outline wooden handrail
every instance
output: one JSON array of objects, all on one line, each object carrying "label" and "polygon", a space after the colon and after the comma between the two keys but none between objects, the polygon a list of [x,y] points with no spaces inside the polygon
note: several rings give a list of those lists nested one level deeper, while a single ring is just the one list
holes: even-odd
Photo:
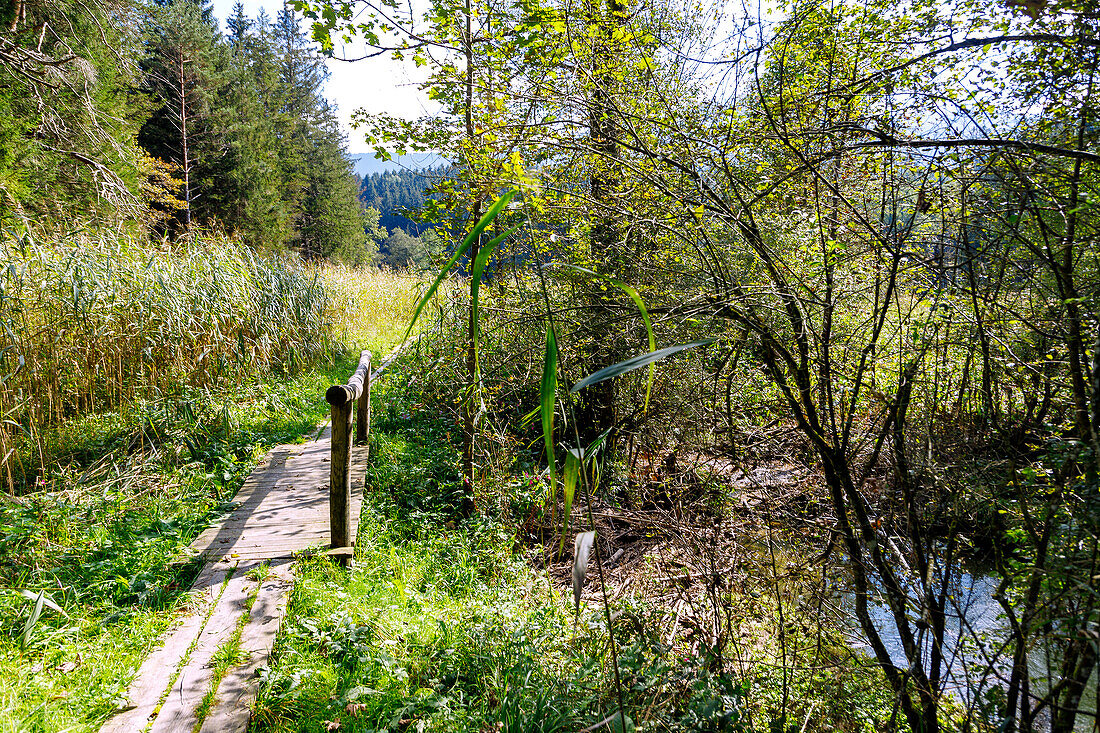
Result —
[{"label": "wooden handrail", "polygon": [[370,415],[371,351],[363,351],[354,373],[346,385],[334,385],[326,390],[325,397],[330,404],[331,418],[330,495],[330,540],[332,549],[352,547],[354,539],[350,522],[351,486],[350,463],[352,442],[351,431],[354,404],[358,403],[358,421],[356,432],[356,442],[365,442],[368,436]]},{"label": "wooden handrail", "polygon": [[330,386],[324,396],[330,405],[331,419],[330,483],[330,554],[338,555],[344,563],[350,558],[354,539],[350,516],[351,492],[350,460],[352,447],[351,432],[354,403],[355,443],[368,446],[371,414],[370,397],[372,384],[405,347],[403,343],[383,360],[376,370],[371,371],[372,352],[362,350],[356,370],[346,384]]}]

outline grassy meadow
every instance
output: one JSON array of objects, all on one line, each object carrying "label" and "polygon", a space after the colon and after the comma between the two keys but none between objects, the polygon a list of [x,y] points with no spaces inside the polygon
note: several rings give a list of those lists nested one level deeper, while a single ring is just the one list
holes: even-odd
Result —
[{"label": "grassy meadow", "polygon": [[[653,527],[634,539],[642,553],[606,610],[595,577],[575,609],[565,555],[548,562],[556,531],[548,475],[541,471],[537,426],[516,430],[536,393],[531,371],[504,329],[485,329],[484,363],[513,363],[508,378],[487,380],[485,389],[503,413],[489,413],[479,438],[483,470],[476,489],[479,512],[464,517],[460,466],[462,377],[455,371],[464,325],[459,289],[447,289],[418,323],[431,335],[403,353],[375,387],[371,459],[353,569],[345,571],[320,556],[300,559],[292,600],[253,714],[254,731],[553,731],[772,730],[873,731],[892,714],[886,684],[819,609],[814,622],[793,624],[783,614],[822,601],[801,567],[808,546],[743,525],[737,562],[710,602],[725,615],[714,631],[689,625],[711,613],[689,598],[669,601],[667,575],[684,567],[650,548],[667,530]],[[397,273],[304,263],[289,257],[260,258],[235,242],[208,235],[149,249],[121,235],[85,234],[63,241],[9,242],[0,310],[9,340],[0,356],[4,491],[0,518],[0,731],[94,731],[113,709],[152,643],[188,605],[187,587],[199,567],[184,551],[194,536],[219,517],[259,458],[273,445],[309,438],[327,415],[324,388],[347,378],[363,348],[383,357],[400,341],[425,284]],[[619,480],[611,477],[603,511],[615,512]],[[621,697],[629,717],[622,726],[612,719]],[[760,577],[776,578],[775,588],[757,592]]]},{"label": "grassy meadow", "polygon": [[[617,689],[598,580],[591,577],[577,613],[568,580],[571,550],[546,569],[545,547],[529,534],[549,491],[547,476],[529,467],[508,477],[489,476],[480,499],[485,510],[466,519],[461,515],[460,432],[447,395],[452,380],[438,370],[441,344],[431,344],[421,353],[406,351],[375,386],[370,464],[353,568],[345,571],[321,556],[299,561],[295,590],[253,716],[253,730],[282,733],[333,730],[358,732],[417,731],[536,733],[620,730],[614,723],[599,725],[618,709]],[[787,655],[802,654],[786,678],[777,672],[784,621],[769,596],[734,595],[741,656],[724,658],[695,637],[670,634],[678,619],[676,608],[659,602],[652,587],[638,586],[610,601],[628,731],[696,730],[767,731],[779,723],[778,710],[796,710],[835,730],[872,732],[891,712],[883,681],[873,670],[853,664],[849,648],[835,632],[819,635],[808,629],[788,638]],[[745,558],[746,569],[764,577],[767,555]],[[640,573],[655,583],[664,570],[655,564]],[[807,590],[791,587],[784,599]]]}]

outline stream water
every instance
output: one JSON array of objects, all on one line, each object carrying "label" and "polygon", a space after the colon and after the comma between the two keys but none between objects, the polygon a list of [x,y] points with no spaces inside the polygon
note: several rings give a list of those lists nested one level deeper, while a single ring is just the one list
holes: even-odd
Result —
[{"label": "stream water", "polygon": [[[997,575],[958,568],[952,573],[945,627],[945,689],[967,706],[982,702],[974,698],[999,685],[997,673],[1006,673],[1010,662],[1005,651],[1008,627],[1001,606],[993,597],[999,583]],[[904,668],[907,664],[903,646],[891,613],[884,604],[872,603],[869,610],[872,618],[894,663]],[[1028,657],[1033,691],[1041,693],[1051,681],[1058,682],[1058,669],[1041,649],[1034,649]],[[1097,676],[1095,672],[1087,687],[1081,707],[1090,714],[1077,714],[1076,731],[1097,731]],[[859,629],[854,616],[854,596],[848,595],[844,600],[867,653],[871,654],[870,646]],[[927,670],[931,652],[931,642],[927,633],[920,635],[923,661]],[[1044,715],[1038,722],[1041,727],[1049,726],[1049,719]]]}]

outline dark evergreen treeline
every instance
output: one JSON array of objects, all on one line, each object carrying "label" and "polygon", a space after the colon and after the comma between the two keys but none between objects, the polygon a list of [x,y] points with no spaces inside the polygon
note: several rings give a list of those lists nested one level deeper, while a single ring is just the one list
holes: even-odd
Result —
[{"label": "dark evergreen treeline", "polygon": [[307,41],[292,10],[285,9],[273,20],[263,12],[250,18],[238,1],[223,35],[207,0],[175,0],[150,3],[116,0],[94,4],[26,1],[2,19],[6,40],[0,51],[0,223],[82,219],[118,213],[176,236],[195,226],[223,228],[262,250],[291,246],[307,257],[327,257],[358,263],[375,260],[377,216],[363,208],[335,114],[321,93],[327,73],[323,58]]},{"label": "dark evergreen treeline", "polygon": [[364,205],[379,212],[379,223],[387,235],[378,248],[380,264],[395,268],[422,268],[430,266],[434,257],[441,249],[440,239],[435,230],[435,223],[413,218],[431,196],[431,189],[442,181],[454,177],[454,167],[441,165],[417,170],[401,170],[381,172],[364,177],[360,182],[359,199]]},{"label": "dark evergreen treeline", "polygon": [[432,226],[410,218],[406,214],[418,211],[430,195],[428,190],[442,180],[452,176],[453,171],[451,167],[441,165],[417,170],[399,170],[374,173],[363,178],[360,185],[359,198],[367,206],[379,210],[379,224],[388,231],[398,227],[415,236]]}]

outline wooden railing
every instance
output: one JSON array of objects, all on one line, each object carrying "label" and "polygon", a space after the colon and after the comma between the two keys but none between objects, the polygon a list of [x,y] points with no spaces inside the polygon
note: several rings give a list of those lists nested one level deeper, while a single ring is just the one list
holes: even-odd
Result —
[{"label": "wooden railing", "polygon": [[330,538],[333,551],[350,556],[354,539],[350,513],[351,497],[351,486],[350,463],[352,444],[351,430],[354,413],[355,421],[355,443],[366,443],[369,433],[370,415],[371,363],[372,355],[370,351],[363,351],[354,373],[346,385],[334,385],[326,391],[325,397],[331,408],[330,504]]}]

